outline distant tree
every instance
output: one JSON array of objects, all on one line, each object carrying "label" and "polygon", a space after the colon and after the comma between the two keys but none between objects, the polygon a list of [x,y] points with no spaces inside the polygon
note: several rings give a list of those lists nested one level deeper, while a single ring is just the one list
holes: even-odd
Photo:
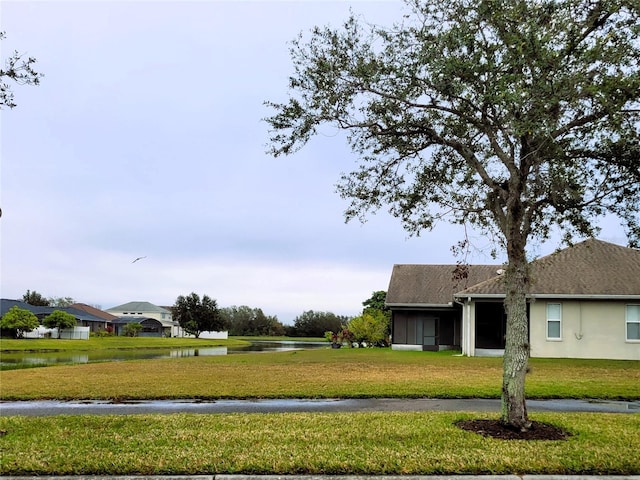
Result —
[{"label": "distant tree", "polygon": [[22,338],[25,332],[29,332],[38,327],[39,326],[39,322],[36,316],[31,312],[25,309],[22,309],[16,306],[12,306],[0,320],[0,329],[14,338]]},{"label": "distant tree", "polygon": [[275,316],[266,316],[260,308],[253,308],[246,306],[232,306],[220,309],[220,315],[229,334],[233,336],[278,336],[284,334],[284,327]]},{"label": "distant tree", "polygon": [[384,323],[385,327],[384,337],[387,338],[391,336],[391,318],[392,314],[390,309],[386,305],[386,291],[374,291],[369,299],[365,300],[362,304],[364,308],[363,310],[363,314],[370,313],[374,318],[378,318],[379,314],[383,315],[385,319]]},{"label": "distant tree", "polygon": [[350,320],[348,328],[352,335],[353,341],[360,345],[375,346],[383,347],[388,346],[389,334],[389,317],[382,311],[377,309],[369,308],[360,315]]},{"label": "distant tree", "polygon": [[140,323],[134,322],[125,325],[123,329],[123,335],[129,337],[137,337],[142,329],[143,327]]},{"label": "distant tree", "polygon": [[58,307],[67,307],[77,302],[71,297],[50,297],[46,300],[49,302],[49,306]]},{"label": "distant tree", "polygon": [[[13,108],[17,105],[14,101],[14,94],[10,86],[6,81],[10,79],[18,85],[39,85],[41,79],[44,75],[35,71],[34,66],[36,59],[32,57],[24,58],[18,51],[14,51],[12,55],[5,61],[5,67],[0,70],[0,109],[6,107]],[[0,32],[0,41],[6,38],[5,32]]]},{"label": "distant tree", "polygon": [[386,291],[380,290],[382,291],[374,291],[369,299],[365,300],[362,304],[365,309],[371,308],[382,311],[389,311],[385,304],[386,300]]},{"label": "distant tree", "polygon": [[344,316],[338,316],[331,312],[318,312],[311,310],[304,312],[294,320],[294,336],[301,337],[324,337],[326,331],[331,331],[335,332],[342,329],[342,326],[348,322],[348,318]]},{"label": "distant tree", "polygon": [[72,328],[76,326],[76,320],[74,316],[70,313],[59,310],[54,310],[52,313],[43,319],[43,325],[49,328],[58,328],[59,330]]},{"label": "distant tree", "polygon": [[179,296],[172,308],[173,319],[177,321],[186,332],[197,337],[204,331],[219,331],[225,328],[222,316],[220,315],[216,300],[212,299],[204,294],[201,300],[197,294],[192,292],[189,296]]},{"label": "distant tree", "polygon": [[34,306],[50,306],[49,300],[34,290],[34,291],[27,290],[25,294],[23,295],[22,300],[24,302]]}]

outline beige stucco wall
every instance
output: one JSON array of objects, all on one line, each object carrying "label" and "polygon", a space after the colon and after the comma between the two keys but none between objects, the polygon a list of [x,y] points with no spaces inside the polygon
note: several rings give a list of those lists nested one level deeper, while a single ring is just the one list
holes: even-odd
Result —
[{"label": "beige stucco wall", "polygon": [[[573,301],[537,299],[530,303],[530,323],[531,357],[569,358],[596,358],[640,360],[640,342],[626,342],[625,302],[601,301]],[[562,307],[561,340],[548,340],[546,336],[546,307],[548,303],[560,303]]]},{"label": "beige stucco wall", "polygon": [[157,320],[170,321],[172,320],[172,316],[170,312],[165,313],[159,312],[138,311],[128,310],[124,311],[120,310],[115,310],[111,309],[106,311],[113,315],[120,317],[143,317],[152,318]]}]

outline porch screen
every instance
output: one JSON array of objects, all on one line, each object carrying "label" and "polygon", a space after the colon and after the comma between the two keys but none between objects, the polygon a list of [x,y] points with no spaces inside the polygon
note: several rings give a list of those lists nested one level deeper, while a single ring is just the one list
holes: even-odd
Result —
[{"label": "porch screen", "polygon": [[421,318],[416,318],[416,315],[409,312],[399,312],[394,314],[393,337],[393,343],[397,344],[416,345],[420,345],[422,342],[422,322]]}]

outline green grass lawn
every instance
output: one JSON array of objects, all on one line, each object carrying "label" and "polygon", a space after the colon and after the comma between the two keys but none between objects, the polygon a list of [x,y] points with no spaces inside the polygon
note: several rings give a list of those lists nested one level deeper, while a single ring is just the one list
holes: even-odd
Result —
[{"label": "green grass lawn", "polygon": [[[106,416],[0,417],[0,475],[73,475],[196,474],[237,473],[254,474],[509,474],[640,474],[640,414],[536,413],[531,419],[559,426],[572,434],[566,441],[495,440],[457,428],[454,421],[470,418],[497,418],[485,413],[400,412],[366,413],[194,414]],[[421,397],[499,397],[502,377],[502,359],[461,357],[448,352],[400,352],[387,349],[329,349],[61,366],[0,372],[0,398],[7,399],[296,398]],[[640,399],[640,361],[532,359],[527,381],[528,398],[571,398]]]},{"label": "green grass lawn", "polygon": [[640,415],[573,413],[569,414],[549,413],[535,415],[536,420],[560,426],[573,435],[562,441],[497,440],[461,430],[454,425],[455,420],[473,418],[495,418],[490,415],[471,413],[386,413],[348,413],[225,414],[207,415],[189,414],[108,416],[0,417],[0,429],[5,433],[1,438],[0,474],[5,475],[85,475],[190,474],[242,473],[249,474],[368,474],[372,475],[447,474],[626,474],[640,474]]}]

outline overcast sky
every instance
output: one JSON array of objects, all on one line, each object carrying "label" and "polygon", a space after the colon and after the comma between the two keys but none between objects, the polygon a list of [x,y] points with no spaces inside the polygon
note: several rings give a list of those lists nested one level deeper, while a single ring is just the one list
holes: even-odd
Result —
[{"label": "overcast sky", "polygon": [[[444,224],[418,238],[409,238],[398,222],[382,211],[364,224],[343,221],[346,204],[334,191],[341,172],[353,171],[357,160],[342,139],[329,128],[294,156],[275,159],[265,153],[269,127],[262,119],[271,113],[262,102],[286,100],[288,77],[292,71],[287,42],[316,25],[339,25],[351,8],[371,23],[386,23],[407,13],[401,1],[326,1],[34,2],[1,1],[1,28],[9,37],[1,43],[3,60],[14,50],[37,58],[36,69],[46,74],[39,87],[15,86],[17,108],[1,112],[1,298],[21,298],[28,288],[48,297],[67,297],[106,308],[132,301],[148,301],[158,305],[172,305],[178,295],[208,294],[221,306],[242,305],[255,306],[289,324],[306,309],[329,311],[343,315],[356,315],[374,290],[386,290],[393,263],[456,263],[449,248],[460,238],[460,230]],[[491,263],[488,240],[475,236],[475,263]],[[623,230],[614,224],[602,230],[602,239],[625,245]],[[557,242],[538,247],[534,254],[547,254],[557,247]]]}]

